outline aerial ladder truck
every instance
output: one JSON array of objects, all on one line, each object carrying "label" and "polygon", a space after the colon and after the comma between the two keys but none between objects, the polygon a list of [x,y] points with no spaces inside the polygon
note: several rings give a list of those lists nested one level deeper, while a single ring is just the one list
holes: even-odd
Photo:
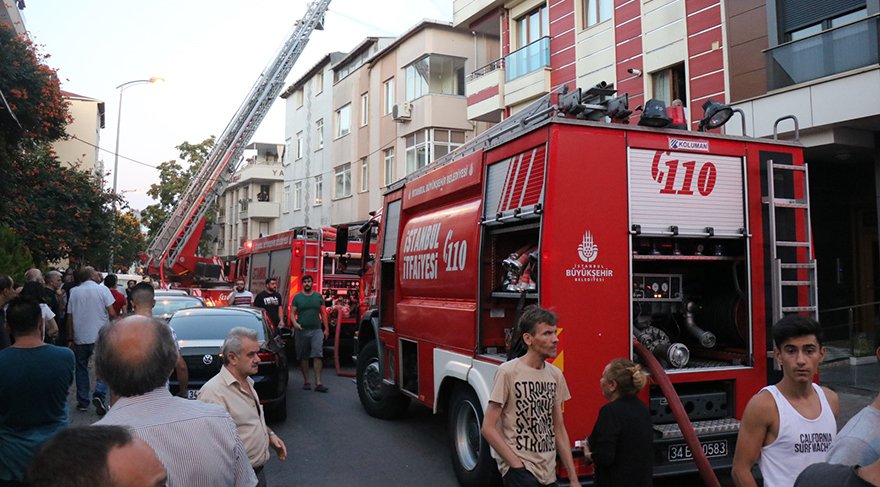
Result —
[{"label": "aerial ladder truck", "polygon": [[283,88],[287,76],[306,46],[313,31],[323,29],[323,22],[330,0],[315,0],[308,5],[305,16],[297,22],[292,32],[273,59],[261,74],[216,143],[206,160],[181,196],[176,207],[149,245],[146,254],[146,270],[151,275],[158,275],[163,283],[170,281],[179,282],[185,286],[201,280],[207,276],[220,277],[220,265],[212,259],[196,256],[197,247],[205,224],[205,215],[228,186],[246,146],[268,112],[272,104]]}]

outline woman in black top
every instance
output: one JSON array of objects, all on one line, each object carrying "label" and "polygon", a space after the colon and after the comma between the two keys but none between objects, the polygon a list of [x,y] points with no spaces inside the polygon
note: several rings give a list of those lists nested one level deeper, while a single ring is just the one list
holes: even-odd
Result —
[{"label": "woman in black top", "polygon": [[638,364],[619,358],[611,361],[606,367],[600,382],[603,394],[610,402],[602,407],[585,450],[586,458],[595,464],[595,486],[629,487],[652,486],[653,429],[649,410],[636,396],[646,383],[647,377]]}]

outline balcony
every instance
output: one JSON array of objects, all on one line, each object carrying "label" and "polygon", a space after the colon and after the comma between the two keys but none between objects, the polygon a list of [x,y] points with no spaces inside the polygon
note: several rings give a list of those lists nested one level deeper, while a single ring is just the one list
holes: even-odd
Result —
[{"label": "balcony", "polygon": [[880,15],[874,15],[859,21],[827,30],[809,37],[779,45],[766,51],[768,70],[768,90],[774,90],[873,65],[879,62],[880,41],[878,37],[878,24],[880,24]]},{"label": "balcony", "polygon": [[505,107],[504,94],[504,59],[502,58],[478,69],[469,75],[465,81],[468,105],[467,114],[469,120],[496,122],[500,121]]},{"label": "balcony", "polygon": [[550,41],[548,37],[544,37],[513,52],[504,58],[505,84],[504,93],[506,105],[511,106],[540,96],[550,91]]},{"label": "balcony", "polygon": [[254,219],[270,219],[280,217],[280,204],[272,202],[249,201],[247,202],[243,202],[241,211],[239,213],[239,217],[241,220]]},{"label": "balcony", "polygon": [[238,185],[251,182],[280,181],[284,181],[283,169],[280,164],[267,165],[261,164],[251,164],[239,169],[233,176],[231,180],[231,185]]}]

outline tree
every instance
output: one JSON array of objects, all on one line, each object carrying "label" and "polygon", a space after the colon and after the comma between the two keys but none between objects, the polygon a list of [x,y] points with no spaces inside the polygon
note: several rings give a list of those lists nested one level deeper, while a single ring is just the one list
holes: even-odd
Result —
[{"label": "tree", "polygon": [[[186,189],[188,184],[195,178],[199,170],[206,160],[215,142],[215,138],[212,136],[194,145],[186,141],[177,146],[180,161],[172,160],[161,163],[158,167],[160,172],[159,176],[160,182],[156,184],[152,184],[147,194],[159,202],[146,207],[142,212],[143,223],[148,229],[148,239],[154,238],[164,223],[174,210],[181,196]],[[203,237],[215,220],[214,211],[209,211],[206,216],[207,221]],[[200,242],[200,251],[205,252],[206,241]]]},{"label": "tree", "polygon": [[[61,92],[59,80],[56,71],[43,63],[49,56],[40,53],[30,40],[18,35],[10,28],[0,24],[0,107],[0,174],[6,175],[15,164],[21,164],[27,152],[39,146],[65,137],[65,128],[72,120]],[[8,197],[11,183],[8,178],[0,177],[0,207],[0,215],[8,212],[11,201]]]},{"label": "tree", "polygon": [[29,151],[12,164],[6,176],[9,187],[4,199],[10,202],[7,211],[0,213],[0,224],[8,225],[19,237],[31,252],[35,261],[40,265],[65,258],[99,265],[106,261],[93,260],[95,253],[112,242],[110,236],[112,224],[112,203],[121,199],[116,195],[103,189],[101,181],[91,174],[62,166],[49,147],[44,144]]},{"label": "tree", "polygon": [[7,227],[0,227],[0,273],[6,274],[13,277],[14,280],[20,280],[26,271],[34,266],[33,260],[30,254],[12,230]]}]

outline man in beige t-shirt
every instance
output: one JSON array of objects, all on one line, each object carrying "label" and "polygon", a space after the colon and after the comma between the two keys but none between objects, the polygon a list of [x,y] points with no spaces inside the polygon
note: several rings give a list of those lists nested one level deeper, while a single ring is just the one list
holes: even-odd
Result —
[{"label": "man in beige t-shirt", "polygon": [[284,442],[266,425],[262,407],[250,376],[257,373],[259,361],[258,353],[260,348],[256,331],[242,327],[236,327],[229,332],[224,342],[222,352],[225,363],[218,374],[203,385],[198,394],[198,400],[221,405],[226,409],[234,421],[258,481],[257,487],[266,486],[266,479],[263,469],[269,458],[269,447],[273,448],[280,460],[286,460],[287,452]]},{"label": "man in beige t-shirt", "polygon": [[496,374],[495,381],[482,427],[482,433],[495,452],[505,487],[536,486],[556,486],[556,460],[557,452],[566,469],[573,487],[579,486],[571,452],[571,444],[562,418],[562,403],[571,397],[562,371],[545,360],[557,356],[556,314],[537,306],[531,306],[525,309],[518,325],[518,332],[529,351],[525,355],[502,364]]}]

